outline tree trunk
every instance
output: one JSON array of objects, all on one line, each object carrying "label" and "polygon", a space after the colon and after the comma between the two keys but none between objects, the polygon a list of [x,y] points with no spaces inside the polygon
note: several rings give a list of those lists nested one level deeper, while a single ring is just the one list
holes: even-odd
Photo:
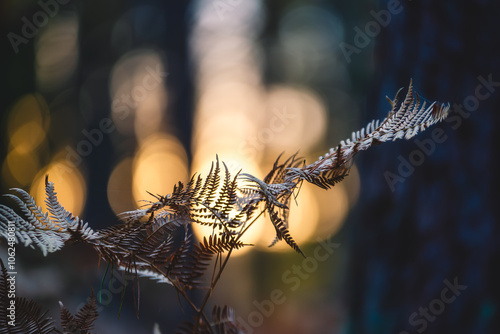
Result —
[{"label": "tree trunk", "polygon": [[[370,150],[358,160],[362,181],[362,191],[358,208],[359,214],[351,228],[352,251],[349,261],[349,300],[350,306],[349,333],[495,333],[499,327],[500,240],[498,199],[499,141],[495,140],[494,124],[500,124],[500,61],[498,23],[500,8],[494,1],[402,1],[403,11],[391,17],[391,21],[376,40],[375,57],[377,71],[368,105],[368,119],[382,118],[390,107],[384,97],[407,85],[412,76],[416,91],[431,100],[449,101],[453,110],[447,121],[428,130],[412,141],[402,141]],[[380,9],[386,9],[386,2],[380,4]]]}]

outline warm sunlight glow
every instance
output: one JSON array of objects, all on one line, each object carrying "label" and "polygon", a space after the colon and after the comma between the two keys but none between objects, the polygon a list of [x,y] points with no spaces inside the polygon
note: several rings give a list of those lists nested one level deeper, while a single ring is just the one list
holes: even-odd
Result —
[{"label": "warm sunlight glow", "polygon": [[10,139],[10,146],[20,153],[27,153],[35,149],[44,141],[49,124],[50,118],[47,105],[43,97],[39,94],[27,94],[18,100],[16,104],[12,108],[9,114],[7,125],[7,133]]},{"label": "warm sunlight glow", "polygon": [[159,54],[153,50],[145,49],[137,49],[123,55],[116,63],[113,68],[109,87],[111,99],[112,119],[119,132],[126,135],[131,135],[135,133],[139,140],[144,139],[154,132],[158,131],[166,117],[167,93],[164,85],[167,75],[164,63]]},{"label": "warm sunlight glow", "polygon": [[[285,151],[285,158],[299,150],[305,155],[324,139],[327,125],[326,107],[320,97],[312,91],[299,87],[277,85],[267,89],[262,83],[263,57],[257,38],[259,32],[262,13],[259,2],[241,2],[236,10],[222,20],[219,13],[209,3],[199,2],[190,42],[195,72],[196,98],[192,146],[193,158],[192,171],[207,171],[217,153],[221,162],[225,161],[233,174],[241,169],[262,179],[279,154]],[[290,217],[290,232],[298,243],[305,243],[313,237],[320,217],[320,207],[312,191],[306,187],[300,192],[298,208],[293,202]],[[266,247],[274,239],[274,228],[267,218],[262,217],[249,231],[245,241]],[[212,231],[195,225],[194,229],[197,236]],[[279,243],[274,249],[290,249],[283,243]]]},{"label": "warm sunlight glow", "polygon": [[32,181],[34,176],[40,168],[40,164],[36,156],[32,154],[22,154],[15,150],[9,152],[3,166],[7,170],[3,171],[10,174],[19,184],[15,186],[24,186],[28,185]]},{"label": "warm sunlight glow", "polygon": [[34,149],[41,144],[45,137],[46,133],[40,124],[36,121],[30,120],[17,129],[11,137],[10,143],[17,152],[21,153],[27,153]]},{"label": "warm sunlight glow", "polygon": [[260,133],[261,141],[267,141],[268,148],[274,155],[278,155],[285,149],[290,148],[294,151],[299,149],[303,152],[308,152],[324,138],[326,132],[327,122],[327,117],[324,104],[318,96],[310,91],[293,87],[281,86],[275,86],[268,91],[266,103],[267,113],[267,118],[262,128],[268,131]]},{"label": "warm sunlight glow", "polygon": [[[202,54],[195,55],[200,57],[199,63],[194,64],[199,73],[196,78],[197,85],[202,88],[208,88],[218,83],[222,83],[233,80],[244,82],[254,85],[259,84],[261,79],[261,75],[258,69],[262,66],[260,57],[253,41],[245,37],[236,35],[225,36],[222,40],[217,40],[217,47],[212,47],[210,48],[206,45],[202,45],[207,41],[199,41],[204,49]],[[225,57],[229,51],[232,57]],[[225,61],[220,61],[223,56]]]},{"label": "warm sunlight glow", "polygon": [[163,134],[157,134],[151,136],[144,140],[136,154],[133,161],[133,173],[132,190],[133,196],[138,206],[145,204],[139,201],[152,199],[148,193],[164,195],[171,193],[174,185],[179,181],[184,182],[188,180],[187,157],[184,148],[176,138],[172,136]]},{"label": "warm sunlight glow", "polygon": [[159,89],[150,92],[144,100],[144,101],[139,104],[136,110],[136,115],[134,127],[137,139],[140,141],[148,137],[152,133],[160,132],[162,129],[162,123],[166,108],[167,100],[166,89]]},{"label": "warm sunlight glow", "polygon": [[25,187],[31,183],[33,178],[40,168],[39,148],[47,145],[46,140],[47,130],[50,122],[50,118],[47,105],[43,97],[39,94],[27,94],[20,98],[13,106],[9,113],[7,120],[7,133],[9,140],[9,151],[2,166],[2,176],[5,181],[7,186],[18,187]]},{"label": "warm sunlight glow", "polygon": [[320,223],[318,225],[314,234],[315,238],[325,239],[335,234],[339,230],[343,223],[347,214],[349,207],[349,202],[346,188],[343,182],[340,182],[330,189],[326,191],[325,190],[315,186],[311,189],[320,209],[318,210]]}]

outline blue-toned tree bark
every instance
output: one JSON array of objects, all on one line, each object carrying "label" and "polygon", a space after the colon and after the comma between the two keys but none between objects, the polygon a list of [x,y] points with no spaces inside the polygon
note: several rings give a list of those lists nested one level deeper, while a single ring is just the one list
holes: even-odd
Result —
[{"label": "blue-toned tree bark", "polygon": [[[427,98],[450,102],[453,111],[448,120],[408,142],[402,141],[369,151],[358,160],[362,179],[362,190],[357,216],[350,228],[352,245],[349,276],[349,300],[350,306],[349,333],[497,333],[499,326],[500,282],[500,240],[498,196],[499,145],[495,128],[500,122],[500,36],[497,31],[500,8],[495,1],[402,1],[403,11],[391,17],[391,21],[376,38],[375,55],[376,73],[367,106],[367,119],[382,118],[389,107],[383,96],[407,85],[411,76],[416,89]],[[387,2],[379,2],[379,9],[386,9]]]}]

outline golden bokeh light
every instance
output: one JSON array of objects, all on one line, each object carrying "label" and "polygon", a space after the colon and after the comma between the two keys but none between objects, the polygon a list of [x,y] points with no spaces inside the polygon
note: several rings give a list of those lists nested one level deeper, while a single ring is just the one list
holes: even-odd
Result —
[{"label": "golden bokeh light", "polygon": [[313,187],[312,192],[314,197],[317,202],[320,209],[318,210],[320,223],[318,225],[314,233],[314,237],[317,238],[325,239],[337,233],[344,222],[349,209],[349,202],[347,190],[343,182],[340,182],[330,189],[326,191],[318,187]]},{"label": "golden bokeh light", "polygon": [[85,181],[83,176],[79,169],[75,167],[64,159],[64,153],[56,154],[54,160],[37,173],[31,186],[30,193],[34,197],[36,202],[41,205],[43,210],[47,210],[45,202],[45,178],[48,174],[48,180],[54,183],[59,201],[64,208],[75,216],[79,216],[83,211],[86,199],[86,194],[87,190]]},{"label": "golden bokeh light", "polygon": [[[258,111],[262,109],[260,101],[262,93],[254,86],[243,82],[233,81],[225,82],[217,81],[212,85],[203,88],[197,105],[194,123],[193,146],[193,157],[192,170],[199,172],[203,175],[207,175],[211,165],[218,155],[220,162],[224,162],[233,177],[239,170],[261,176],[261,172],[258,163],[258,155],[249,156],[247,152],[246,143],[256,131],[259,118],[263,118]],[[258,221],[247,231],[242,239],[243,242],[252,243],[260,237],[263,225]],[[195,236],[199,239],[212,234],[212,227],[194,224],[193,228]],[[241,255],[248,251],[249,247],[236,251],[234,255]]]},{"label": "golden bokeh light", "polygon": [[44,98],[39,94],[27,94],[20,98],[13,106],[9,113],[7,121],[7,133],[10,139],[10,147],[17,150],[21,153],[26,153],[35,149],[45,140],[46,134],[50,121],[47,104]]},{"label": "golden bokeh light", "polygon": [[152,133],[157,132],[166,116],[167,94],[164,84],[167,75],[164,62],[156,51],[148,49],[136,49],[125,54],[117,61],[112,70],[109,90],[111,98],[112,119],[119,132],[129,136],[135,134],[140,141]]},{"label": "golden bokeh light", "polygon": [[194,123],[192,149],[194,153],[193,166],[204,164],[214,159],[216,154],[223,156],[228,165],[247,166],[255,165],[261,158],[262,151],[254,150],[252,155],[248,154],[254,140],[251,135],[256,133],[259,120],[263,117],[259,113],[262,107],[260,91],[251,85],[239,82],[228,82],[207,88],[201,95],[197,105]]},{"label": "golden bokeh light", "polygon": [[[203,151],[205,155],[212,155],[212,158],[217,153],[224,151],[228,151],[233,153],[232,155],[239,156],[244,159],[245,155],[244,146],[245,138],[250,138],[252,134],[248,131],[251,126],[252,121],[244,115],[235,113],[224,117],[218,117],[208,120],[202,125],[196,128],[196,131],[193,136],[193,147],[195,152],[199,152]],[[255,160],[255,157],[251,157]]]},{"label": "golden bokeh light", "polygon": [[231,128],[219,128],[219,130],[228,131],[235,130],[234,127],[239,127],[235,131],[244,131],[241,136],[248,135],[256,130],[256,123],[264,117],[260,114],[263,106],[260,100],[262,100],[262,91],[256,87],[243,82],[235,81],[224,82],[215,81],[208,87],[204,87],[197,102],[196,113],[193,127],[201,129],[205,127],[206,123],[219,118],[244,117],[244,121],[235,123]]},{"label": "golden bokeh light", "polygon": [[301,88],[285,86],[273,86],[268,92],[266,102],[267,118],[263,127],[269,129],[269,135],[272,140],[268,140],[267,146],[273,154],[278,154],[285,150],[308,152],[323,139],[326,133],[327,119],[326,109],[319,96],[308,90]]},{"label": "golden bokeh light", "polygon": [[40,164],[39,151],[40,147],[46,146],[46,140],[47,130],[49,126],[50,118],[47,105],[43,97],[39,94],[28,94],[21,97],[12,107],[8,115],[6,128],[9,139],[9,151],[2,167],[2,176],[6,185],[10,187],[25,187],[31,184],[34,176],[40,168]]},{"label": "golden bokeh light", "polygon": [[165,195],[172,192],[173,186],[180,181],[184,183],[188,178],[187,155],[181,143],[173,136],[159,133],[146,138],[142,143],[133,160],[133,169],[132,194],[138,206],[143,205],[142,200],[148,200],[152,199],[148,192],[155,194]]},{"label": "golden bokeh light", "polygon": [[[244,82],[254,86],[260,84],[261,78],[261,73],[258,69],[262,67],[262,60],[259,50],[253,41],[244,36],[234,35],[230,35],[220,39],[214,40],[213,44],[209,47],[202,44],[207,43],[205,35],[200,38],[205,40],[198,41],[201,45],[198,49],[194,49],[194,56],[199,58],[199,62],[194,65],[198,73],[196,77],[196,82],[203,92],[205,88],[210,88],[212,85],[229,81],[235,81]],[[226,57],[227,53],[231,53],[231,57]],[[224,57],[224,61],[220,60]]]},{"label": "golden bokeh light", "polygon": [[[4,160],[3,173],[4,178],[10,182],[15,181],[17,183],[11,183],[10,186],[23,187],[30,184],[40,167],[40,164],[36,155],[32,154],[26,154],[20,153],[15,150],[11,150],[8,154],[5,161]],[[15,179],[13,180],[7,177],[9,174]]]},{"label": "golden bokeh light", "polygon": [[162,129],[162,125],[163,117],[165,117],[165,113],[167,102],[167,95],[165,89],[150,92],[141,104],[136,108],[136,116],[134,125],[136,137],[140,141],[148,137],[152,133],[160,132]]},{"label": "golden bokeh light", "polygon": [[21,154],[25,154],[30,152],[39,146],[43,141],[45,139],[46,133],[45,131],[39,123],[33,120],[27,120],[27,122],[21,126],[14,132],[10,138],[10,143],[15,151]]},{"label": "golden bokeh light", "polygon": [[114,167],[108,181],[107,192],[108,201],[115,214],[135,209],[136,205],[132,193],[133,158],[124,158]]},{"label": "golden bokeh light", "polygon": [[[260,8],[245,2],[225,20],[217,19],[217,12],[200,2],[190,42],[193,60],[197,93],[192,142],[193,160],[192,171],[207,171],[216,154],[229,165],[232,173],[239,170],[263,179],[262,166],[267,165],[266,170],[283,151],[287,156],[299,150],[303,154],[308,154],[317,148],[325,138],[328,121],[325,105],[319,95],[310,90],[297,86],[277,85],[265,88],[262,81],[263,60],[260,45],[256,39],[260,17]],[[305,186],[298,199],[299,205],[292,204],[290,219],[290,232],[299,243],[305,243],[313,239],[320,227],[320,222],[334,217],[321,212],[331,210],[320,202],[311,187]],[[249,231],[246,241],[266,248],[275,234],[274,229],[268,219],[260,218]],[[341,190],[338,201],[345,204],[336,217],[344,218],[349,203],[344,203]],[[195,226],[195,234],[211,233],[211,228],[203,229]],[[273,249],[289,249],[285,243],[279,243]],[[242,22],[253,22],[255,25],[246,25]],[[233,29],[236,22],[238,29]]]}]

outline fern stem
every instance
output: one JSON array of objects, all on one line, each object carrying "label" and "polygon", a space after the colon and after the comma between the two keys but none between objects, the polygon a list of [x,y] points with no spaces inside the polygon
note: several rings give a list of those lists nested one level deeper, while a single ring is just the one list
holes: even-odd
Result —
[{"label": "fern stem", "polygon": [[[232,245],[225,258],[217,274],[214,279],[212,279],[211,285],[199,309],[194,328],[193,333],[194,334],[197,332],[198,326],[200,319],[202,313],[218,282],[221,277],[222,273],[226,266],[229,260],[231,254],[234,248],[234,246],[241,238],[244,234],[257,220],[266,210],[264,209],[254,218],[252,220],[246,227],[242,226],[242,230],[238,234],[236,238],[231,236],[231,241]],[[209,327],[212,332],[211,325]],[[215,265],[214,267],[214,273],[215,271]]]}]

